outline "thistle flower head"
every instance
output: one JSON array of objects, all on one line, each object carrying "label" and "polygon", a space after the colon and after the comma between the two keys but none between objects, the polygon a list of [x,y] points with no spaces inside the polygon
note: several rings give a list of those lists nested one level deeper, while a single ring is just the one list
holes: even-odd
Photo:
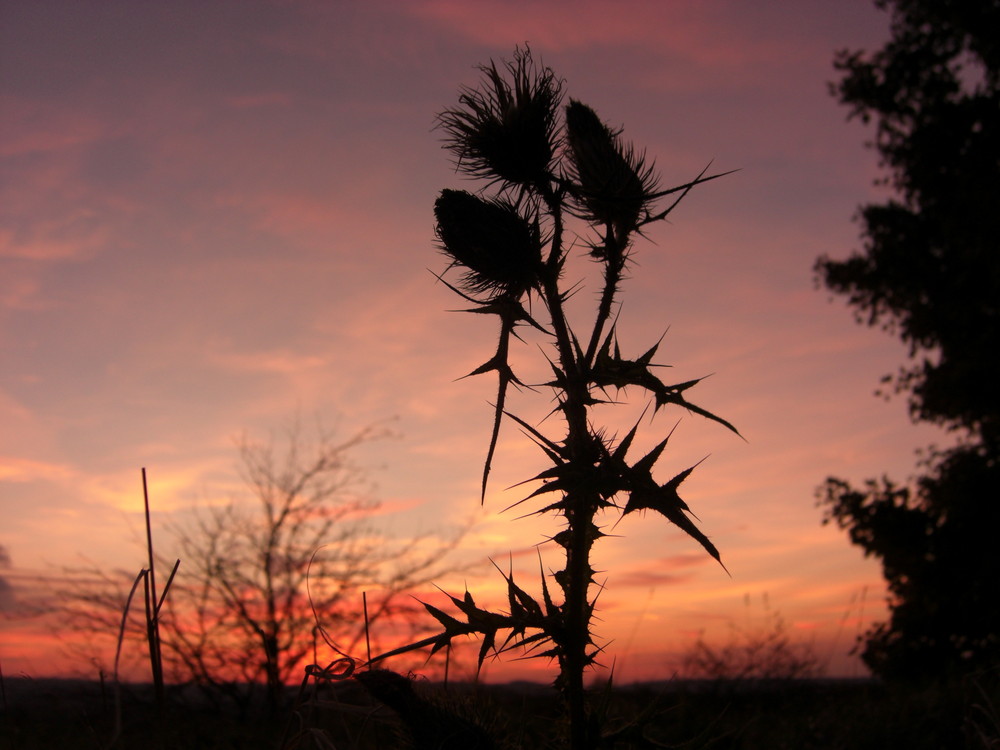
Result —
[{"label": "thistle flower head", "polygon": [[590,107],[572,99],[566,110],[566,138],[570,169],[569,178],[573,185],[571,190],[581,216],[589,221],[612,226],[622,234],[637,229],[643,213],[656,196],[657,182],[654,166],[646,163],[645,154],[636,153],[631,145],[622,142],[619,131],[614,131],[607,127]]},{"label": "thistle flower head", "polygon": [[480,68],[484,76],[481,88],[464,88],[459,98],[460,107],[443,111],[438,117],[438,124],[446,133],[445,145],[456,154],[458,170],[473,176],[525,187],[545,184],[551,174],[550,166],[556,150],[557,136],[556,113],[561,100],[561,84],[549,68],[538,69],[532,61],[530,49],[515,50],[514,58],[499,69],[494,62]]},{"label": "thistle flower head", "polygon": [[514,205],[502,198],[486,200],[465,191],[444,189],[435,203],[436,232],[443,251],[466,270],[462,285],[469,293],[486,294],[492,299],[502,296],[518,298],[537,283],[542,264],[540,229],[537,222],[524,217]]}]

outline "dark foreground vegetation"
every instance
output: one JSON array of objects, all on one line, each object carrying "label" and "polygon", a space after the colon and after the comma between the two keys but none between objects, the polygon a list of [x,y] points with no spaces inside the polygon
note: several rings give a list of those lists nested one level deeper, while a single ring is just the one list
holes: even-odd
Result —
[{"label": "dark foreground vegetation", "polygon": [[[36,748],[135,749],[336,748],[340,750],[414,748],[555,748],[565,746],[565,729],[556,692],[549,688],[526,683],[494,686],[440,685],[417,680],[405,686],[413,691],[396,702],[397,714],[372,698],[356,679],[322,685],[316,693],[289,688],[285,707],[270,716],[263,704],[238,707],[230,700],[177,688],[168,690],[168,702],[160,715],[150,686],[130,685],[122,689],[120,735],[115,739],[115,696],[111,689],[89,681],[7,679],[0,731],[0,750],[32,750]],[[604,748],[1000,748],[999,693],[996,681],[983,676],[943,687],[911,688],[888,687],[868,680],[805,680],[764,683],[720,681],[675,681],[625,686],[594,695],[595,710],[605,716],[605,735],[616,735]]]}]

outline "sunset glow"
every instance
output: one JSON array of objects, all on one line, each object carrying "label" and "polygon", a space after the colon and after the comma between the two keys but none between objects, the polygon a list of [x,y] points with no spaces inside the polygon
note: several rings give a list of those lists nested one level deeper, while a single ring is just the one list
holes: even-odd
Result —
[{"label": "sunset glow", "polygon": [[[433,277],[447,266],[434,244],[432,206],[441,188],[478,188],[456,174],[433,126],[436,114],[479,78],[475,65],[507,57],[523,43],[581,99],[655,160],[665,186],[689,181],[705,167],[739,172],[699,187],[638,246],[619,321],[622,349],[645,347],[665,333],[657,358],[677,381],[708,376],[691,399],[735,424],[746,441],[705,419],[665,408],[645,438],[656,443],[678,422],[662,470],[678,472],[708,457],[685,483],[687,500],[731,575],[663,518],[628,516],[596,550],[603,590],[596,627],[619,681],[668,678],[699,636],[717,643],[780,618],[797,642],[810,644],[832,675],[866,674],[849,651],[857,635],[886,612],[881,572],[837,529],[822,525],[813,490],[827,477],[909,476],[916,449],[943,437],[909,422],[904,401],[874,398],[881,376],[895,371],[907,353],[895,338],[857,325],[845,305],[816,289],[811,268],[822,253],[841,258],[858,245],[855,208],[878,194],[876,157],[862,146],[869,135],[826,92],[836,49],[875,47],[887,37],[887,21],[868,0],[772,2],[541,2],[528,5],[490,0],[169,2],[22,0],[0,9],[0,545],[11,563],[0,569],[0,663],[4,674],[96,676],[94,664],[66,656],[73,632],[56,632],[32,613],[51,577],[92,566],[135,574],[144,564],[140,467],[147,467],[159,552],[173,560],[167,526],[189,519],[193,510],[246,495],[237,472],[236,439],[279,437],[294,420],[346,434],[377,423],[393,434],[356,449],[381,507],[370,518],[390,540],[449,531],[472,522],[453,559],[469,566],[439,583],[447,592],[503,602],[503,583],[489,559],[536,591],[540,564],[551,570],[553,520],[501,512],[528,493],[512,486],[544,468],[544,455],[509,422],[503,426],[484,505],[479,490],[496,392],[492,378],[461,378],[491,357],[493,322],[451,312],[464,304]],[[540,383],[550,375],[528,334],[512,358],[524,382]],[[552,678],[545,662],[490,662],[487,679]],[[509,402],[525,419],[540,421],[552,409],[546,389],[510,393]],[[635,423],[646,404],[599,410],[615,426]],[[566,277],[584,279],[593,269],[582,248]],[[576,296],[584,310],[598,292],[590,281]],[[442,604],[443,594],[429,586],[418,595]]]}]

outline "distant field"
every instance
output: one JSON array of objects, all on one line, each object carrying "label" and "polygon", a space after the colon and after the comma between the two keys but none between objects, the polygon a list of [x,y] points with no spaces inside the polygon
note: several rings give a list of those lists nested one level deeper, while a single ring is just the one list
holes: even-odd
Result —
[{"label": "distant field", "polygon": [[[997,747],[999,726],[987,714],[998,704],[996,690],[987,695],[978,684],[958,685],[952,689],[890,690],[870,681],[815,680],[765,684],[677,681],[626,686],[595,698],[612,730],[621,730],[616,749],[668,747],[699,748],[974,748]],[[243,706],[221,695],[171,687],[162,717],[157,714],[150,685],[125,685],[121,692],[121,732],[113,747],[124,750],[326,748],[345,750],[407,748],[407,733],[396,714],[370,698],[354,679],[325,688],[296,704],[297,689],[289,689],[287,703],[274,717],[242,691]],[[6,679],[0,726],[0,750],[26,750],[60,748],[108,748],[115,735],[116,698],[111,687],[80,680]],[[561,724],[552,689],[534,684],[487,686],[452,685],[448,687],[417,681],[414,685],[421,718],[439,712],[486,728],[499,748],[557,748]]]}]

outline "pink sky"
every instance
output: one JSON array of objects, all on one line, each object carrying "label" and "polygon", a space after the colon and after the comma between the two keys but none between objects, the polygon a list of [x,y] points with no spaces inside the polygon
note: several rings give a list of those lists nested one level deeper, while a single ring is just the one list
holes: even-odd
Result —
[{"label": "pink sky", "polygon": [[[493,322],[445,312],[462,304],[427,272],[445,267],[433,241],[432,203],[441,187],[473,187],[454,173],[432,125],[436,112],[455,103],[459,86],[477,82],[476,64],[507,56],[524,41],[567,82],[567,93],[588,103],[657,161],[665,185],[687,181],[707,164],[741,171],[697,190],[637,250],[638,267],[625,290],[619,333],[625,351],[644,350],[669,327],[658,357],[678,380],[713,374],[691,397],[737,425],[747,442],[696,416],[662,412],[645,434],[653,441],[683,416],[660,471],[675,473],[710,455],[685,484],[686,498],[721,552],[731,578],[690,540],[659,518],[627,518],[597,550],[597,566],[608,573],[598,634],[611,640],[620,680],[665,676],[672,658],[699,635],[726,639],[730,624],[764,619],[763,599],[839,673],[861,673],[845,655],[860,624],[884,613],[879,567],[821,521],[812,492],[825,477],[908,476],[916,449],[936,436],[909,423],[904,403],[873,398],[880,376],[895,370],[906,352],[892,336],[855,326],[849,309],[814,287],[811,265],[823,253],[841,257],[857,246],[856,206],[874,197],[875,156],[862,147],[867,135],[827,93],[835,49],[879,45],[888,22],[867,0],[522,3],[445,0],[352,3],[309,0],[157,3],[19,0],[0,10],[0,541],[12,563],[1,573],[23,598],[33,577],[85,558],[137,570],[141,565],[139,468],[148,467],[158,524],[184,514],[192,505],[238,492],[233,436],[279,433],[297,414],[348,430],[389,419],[401,437],[357,453],[378,485],[389,531],[400,535],[476,518],[462,553],[472,560],[526,550],[555,528],[550,520],[514,521],[498,512],[523,495],[502,489],[542,469],[544,457],[510,425],[503,430],[484,510],[477,495],[496,387],[489,377],[455,381],[492,354]],[[4,673],[51,674],[44,638],[16,619],[0,622]],[[524,380],[547,376],[533,343],[517,354]],[[524,393],[510,404],[526,416],[543,415],[548,395]],[[474,590],[494,590],[499,582],[483,564],[466,576]],[[643,409],[639,401],[614,418],[627,422]],[[528,579],[538,563],[522,554]]]}]

